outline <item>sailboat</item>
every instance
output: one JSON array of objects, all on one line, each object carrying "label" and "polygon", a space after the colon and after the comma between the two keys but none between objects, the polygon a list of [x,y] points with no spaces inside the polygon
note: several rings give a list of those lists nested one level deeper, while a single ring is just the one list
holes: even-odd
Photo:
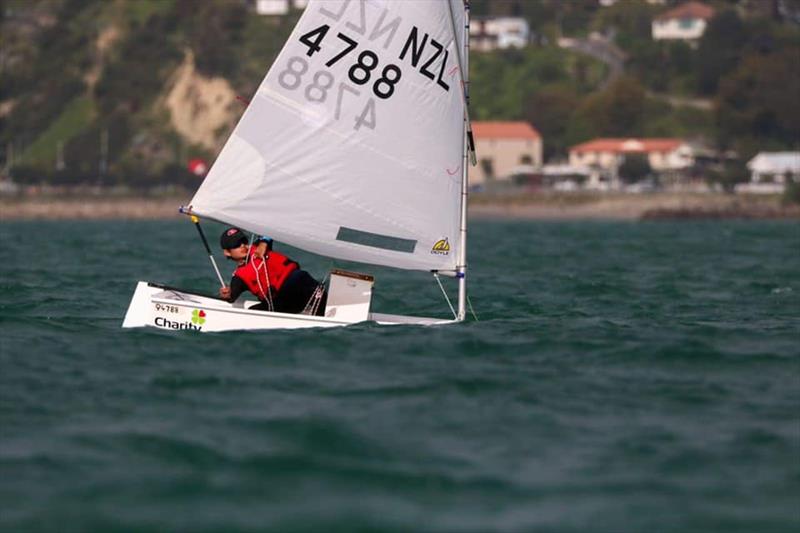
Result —
[{"label": "sailboat", "polygon": [[444,324],[462,321],[466,315],[466,213],[468,165],[476,163],[468,112],[469,0],[311,0],[195,195],[181,211],[197,222],[204,219],[222,222],[329,258],[431,273],[441,285],[440,276],[457,279],[458,305],[454,307],[442,290],[454,318],[446,319],[373,313],[370,309],[374,277],[335,269],[330,274],[327,304],[323,316],[289,314],[249,309],[258,301],[230,302],[211,296],[146,281],[138,282],[122,327],[154,326],[162,329],[212,331],[341,326],[369,320],[384,324]]}]

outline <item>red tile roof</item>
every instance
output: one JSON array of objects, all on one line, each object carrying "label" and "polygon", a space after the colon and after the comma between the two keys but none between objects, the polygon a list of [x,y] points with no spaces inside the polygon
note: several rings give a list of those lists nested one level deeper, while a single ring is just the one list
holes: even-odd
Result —
[{"label": "red tile roof", "polygon": [[684,19],[703,19],[707,20],[713,18],[714,14],[714,9],[699,2],[693,1],[681,5],[673,9],[656,16],[656,20]]},{"label": "red tile roof", "polygon": [[540,134],[529,123],[520,121],[472,121],[473,133],[476,139],[491,138],[509,138],[536,139],[540,138]]},{"label": "red tile roof", "polygon": [[634,153],[669,152],[674,150],[684,143],[681,139],[673,138],[656,138],[634,139],[606,138],[599,138],[571,147],[569,151],[578,153],[593,152]]}]

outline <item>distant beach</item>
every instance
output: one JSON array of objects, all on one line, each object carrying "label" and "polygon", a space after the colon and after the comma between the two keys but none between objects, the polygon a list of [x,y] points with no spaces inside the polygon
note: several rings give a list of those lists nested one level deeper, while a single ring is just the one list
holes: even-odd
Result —
[{"label": "distant beach", "polygon": [[[609,193],[527,193],[516,195],[496,195],[474,194],[470,197],[469,213],[472,218],[481,219],[492,218],[546,220],[575,220],[590,219],[632,220],[669,218],[707,219],[734,218],[755,219],[800,218],[800,205],[783,205],[778,196],[746,196],[717,193],[659,193],[637,194]],[[136,196],[71,195],[49,196],[7,196],[0,199],[0,221],[14,220],[125,219],[166,219],[180,216],[177,208],[189,201],[191,194],[182,195]]]}]

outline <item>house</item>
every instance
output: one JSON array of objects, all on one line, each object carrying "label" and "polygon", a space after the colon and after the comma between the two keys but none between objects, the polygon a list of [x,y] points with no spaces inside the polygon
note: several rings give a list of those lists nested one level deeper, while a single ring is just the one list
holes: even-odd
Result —
[{"label": "house", "polygon": [[473,121],[472,126],[478,160],[478,166],[470,170],[470,186],[482,186],[489,182],[497,180],[508,181],[516,174],[526,173],[542,167],[542,140],[540,135],[528,122]]},{"label": "house", "polygon": [[681,5],[657,16],[652,22],[652,39],[657,40],[675,40],[696,41],[700,39],[704,33],[709,21],[714,17],[714,9],[702,3],[693,1]]},{"label": "house", "polygon": [[800,151],[794,152],[761,152],[748,162],[747,166],[751,173],[750,182],[737,185],[734,191],[742,193],[760,193],[764,194],[781,193],[785,190],[786,184],[792,181],[800,184]]},{"label": "house", "polygon": [[676,178],[694,165],[694,151],[690,144],[681,139],[673,138],[645,138],[641,139],[599,138],[571,147],[569,151],[569,164],[575,167],[587,167],[595,170],[587,185],[591,188],[606,188],[619,186],[618,170],[628,155],[636,154],[645,155],[652,170],[666,178]]},{"label": "house", "polygon": [[470,48],[479,51],[491,51],[496,49],[525,48],[530,42],[530,28],[526,19],[519,17],[499,17],[495,18],[475,18],[470,21]]},{"label": "house", "polygon": [[307,0],[254,0],[255,12],[260,15],[273,16],[287,15],[289,13],[291,8],[300,9],[304,9],[309,1]]},{"label": "house", "polygon": [[[599,0],[599,5],[602,7],[610,7],[616,4],[622,0]],[[666,4],[667,0],[646,0],[647,3],[653,5],[662,5]]]},{"label": "house", "polygon": [[289,13],[290,5],[290,0],[255,0],[255,10],[257,14],[270,16],[279,15],[285,15]]},{"label": "house", "polygon": [[573,191],[582,188],[591,178],[594,172],[589,167],[575,167],[568,164],[560,163],[554,163],[543,166],[540,173],[541,177],[541,186],[561,191]]}]

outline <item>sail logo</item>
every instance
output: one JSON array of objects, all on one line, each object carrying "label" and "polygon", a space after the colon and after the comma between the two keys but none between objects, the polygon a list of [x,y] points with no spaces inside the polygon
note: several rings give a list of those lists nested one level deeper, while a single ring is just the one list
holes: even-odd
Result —
[{"label": "sail logo", "polygon": [[437,241],[433,246],[431,250],[431,254],[438,255],[449,255],[450,250],[450,246],[448,238],[444,238]]},{"label": "sail logo", "polygon": [[[182,321],[172,320],[164,316],[155,316],[153,324],[157,327],[166,329],[181,330],[202,330],[203,325],[206,321],[206,314],[204,310],[198,309],[194,309],[191,314],[191,319]],[[182,314],[183,309],[178,306],[156,303],[155,308],[156,314],[169,313],[177,315]],[[176,315],[174,318],[178,318]]]},{"label": "sail logo", "polygon": [[206,323],[206,312],[201,309],[195,309],[192,313],[192,324],[197,324],[199,327]]},{"label": "sail logo", "polygon": [[206,320],[205,317],[206,315],[204,311],[195,309],[192,313],[191,321],[193,324],[200,325],[204,324]]}]

